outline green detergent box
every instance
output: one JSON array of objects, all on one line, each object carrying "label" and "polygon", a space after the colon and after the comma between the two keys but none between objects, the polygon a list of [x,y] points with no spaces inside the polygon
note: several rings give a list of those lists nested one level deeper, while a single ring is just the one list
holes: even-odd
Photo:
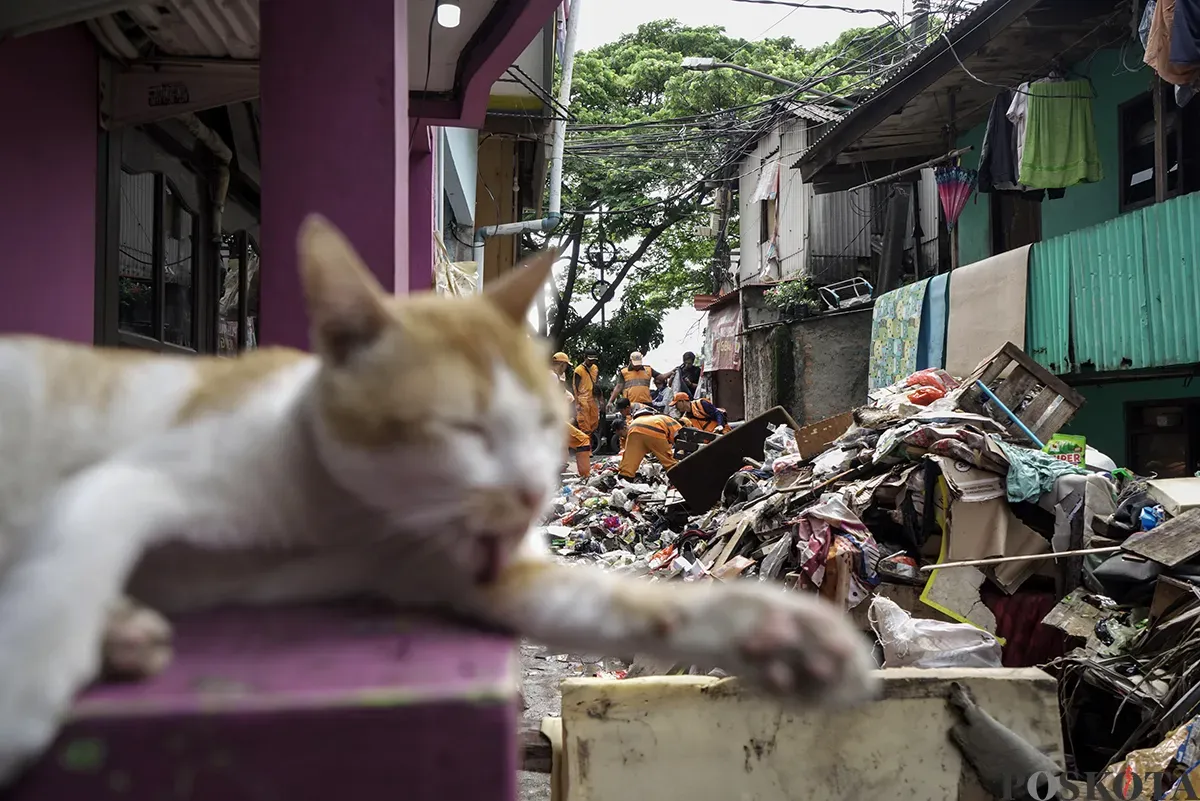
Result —
[{"label": "green detergent box", "polygon": [[1045,444],[1044,451],[1048,454],[1081,468],[1085,467],[1086,443],[1085,437],[1080,435],[1056,434]]}]

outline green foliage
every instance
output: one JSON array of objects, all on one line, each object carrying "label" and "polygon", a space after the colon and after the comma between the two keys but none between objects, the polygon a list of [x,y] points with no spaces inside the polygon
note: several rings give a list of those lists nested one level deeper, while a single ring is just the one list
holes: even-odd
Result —
[{"label": "green foliage", "polygon": [[[697,228],[710,226],[711,192],[690,192],[701,180],[716,177],[738,161],[740,147],[762,128],[769,109],[764,103],[789,91],[785,86],[729,69],[699,72],[681,69],[684,57],[712,57],[797,82],[845,70],[816,87],[828,92],[867,90],[882,66],[898,59],[904,42],[894,27],[849,30],[832,43],[806,50],[787,37],[751,41],[727,36],[720,26],[687,27],[672,19],[647,23],[618,41],[576,54],[564,174],[563,208],[569,210],[602,208],[629,213],[604,213],[602,222],[606,239],[621,244],[620,259],[606,270],[606,279],[616,281],[622,266],[630,263],[623,281],[624,302],[608,322],[611,332],[597,332],[599,317],[572,309],[552,320],[551,337],[577,352],[584,342],[598,346],[611,341],[620,362],[632,347],[651,347],[664,311],[687,304],[694,294],[714,292],[714,239],[697,235]],[[568,306],[586,299],[598,276],[594,266],[581,257]],[[581,230],[584,249],[598,238],[598,217],[590,214]],[[729,225],[730,244],[736,243],[737,217]],[[632,258],[640,245],[645,248],[640,258]]]},{"label": "green foliage", "polygon": [[764,293],[764,299],[767,304],[778,309],[787,310],[805,307],[811,310],[819,309],[819,299],[815,288],[805,278],[801,278],[780,283]]},{"label": "green foliage", "polygon": [[654,312],[642,307],[624,305],[605,325],[596,324],[585,326],[568,342],[567,351],[574,365],[580,363],[590,350],[597,353],[601,379],[608,388],[618,369],[626,364],[630,352],[636,349],[644,353],[663,343],[660,312]]}]

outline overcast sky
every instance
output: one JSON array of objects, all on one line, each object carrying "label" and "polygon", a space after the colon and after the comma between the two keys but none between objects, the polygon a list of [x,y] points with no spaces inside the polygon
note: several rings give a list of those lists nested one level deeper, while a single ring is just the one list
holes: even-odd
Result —
[{"label": "overcast sky", "polygon": [[[764,38],[788,36],[804,47],[812,47],[834,40],[849,28],[879,25],[885,20],[879,14],[854,14],[838,11],[808,9],[761,3],[738,2],[734,0],[582,0],[578,49],[591,49],[636,31],[638,25],[657,19],[673,18],[688,26],[715,25],[724,27],[728,35],[753,40]],[[695,312],[690,306],[667,314],[663,322],[664,344],[645,355],[647,362],[662,372],[678,364],[684,350],[701,351],[703,313]],[[897,0],[812,0],[818,4],[880,9],[903,13],[905,4]],[[714,58],[725,59],[729,53],[713,53]],[[619,295],[609,308],[619,307]]]}]

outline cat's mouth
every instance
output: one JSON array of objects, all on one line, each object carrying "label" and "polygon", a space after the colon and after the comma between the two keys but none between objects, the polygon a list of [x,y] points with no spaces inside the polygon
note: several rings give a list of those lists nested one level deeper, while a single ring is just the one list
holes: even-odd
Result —
[{"label": "cat's mouth", "polygon": [[483,535],[477,538],[479,557],[479,565],[475,578],[477,584],[484,585],[493,583],[498,580],[503,566],[503,558],[502,537],[492,534],[490,535]]}]

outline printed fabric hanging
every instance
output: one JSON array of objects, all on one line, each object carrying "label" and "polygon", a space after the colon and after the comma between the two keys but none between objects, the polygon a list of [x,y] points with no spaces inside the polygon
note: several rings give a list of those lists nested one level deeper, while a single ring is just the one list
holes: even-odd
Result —
[{"label": "printed fabric hanging", "polygon": [[954,230],[960,214],[977,185],[977,171],[965,168],[958,164],[952,166],[940,166],[935,168],[935,176],[939,195],[946,220],[948,230]]}]

